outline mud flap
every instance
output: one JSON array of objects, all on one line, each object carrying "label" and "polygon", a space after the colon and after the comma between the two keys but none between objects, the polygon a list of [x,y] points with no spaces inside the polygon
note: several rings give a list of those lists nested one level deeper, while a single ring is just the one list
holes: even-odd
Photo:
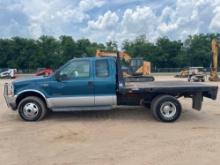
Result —
[{"label": "mud flap", "polygon": [[195,93],[192,98],[192,108],[197,110],[200,111],[202,107],[202,105],[203,97],[202,92],[197,92],[199,93]]}]

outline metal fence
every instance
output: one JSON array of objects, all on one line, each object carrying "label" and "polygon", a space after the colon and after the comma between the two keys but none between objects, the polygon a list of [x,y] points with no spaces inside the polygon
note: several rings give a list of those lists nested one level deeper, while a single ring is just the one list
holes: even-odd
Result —
[{"label": "metal fence", "polygon": [[[176,72],[180,72],[181,69],[184,69],[182,68],[152,68],[151,72],[156,73],[167,73]],[[205,68],[207,72],[210,72],[210,67],[207,67]],[[220,72],[220,66],[218,69],[218,72]]]}]

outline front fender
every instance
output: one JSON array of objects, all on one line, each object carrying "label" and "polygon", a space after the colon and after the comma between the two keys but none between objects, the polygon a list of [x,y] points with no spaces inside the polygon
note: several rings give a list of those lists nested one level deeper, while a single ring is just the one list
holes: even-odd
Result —
[{"label": "front fender", "polygon": [[44,93],[38,90],[31,89],[28,89],[24,90],[18,93],[13,97],[16,98],[16,108],[17,108],[21,100],[26,97],[31,96],[35,96],[41,98],[45,103],[47,107],[48,104],[47,99]]}]

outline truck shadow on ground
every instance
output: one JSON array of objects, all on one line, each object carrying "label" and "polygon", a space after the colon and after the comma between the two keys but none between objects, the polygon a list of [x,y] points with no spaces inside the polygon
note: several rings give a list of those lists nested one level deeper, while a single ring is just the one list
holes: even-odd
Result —
[{"label": "truck shadow on ground", "polygon": [[102,120],[110,120],[108,119],[115,120],[154,120],[149,109],[140,107],[135,109],[127,108],[128,109],[123,108],[111,110],[107,110],[91,111],[86,111],[66,112],[50,112],[46,118],[49,120],[65,121],[70,120],[87,120],[91,121]]},{"label": "truck shadow on ground", "polygon": [[[150,109],[142,107],[133,108],[129,107],[130,108],[119,108],[112,110],[87,111],[64,112],[49,112],[48,114],[42,122],[52,122],[77,121],[77,122],[82,121],[102,121],[109,120],[122,121],[126,120],[141,121],[146,121],[150,122],[155,121],[155,120],[152,115]],[[207,113],[203,112],[200,112],[192,110],[189,108],[185,108],[187,109],[183,109],[182,114],[179,120],[177,121],[192,122],[194,121],[199,122],[204,122],[210,119],[210,118],[214,119],[218,118],[219,119],[220,114],[211,115]],[[9,113],[7,113],[1,114],[2,119],[6,119],[1,121],[0,122],[11,121],[16,121],[23,122],[20,117],[13,112]]]},{"label": "truck shadow on ground", "polygon": [[[120,108],[112,110],[86,111],[66,112],[50,112],[46,118],[45,120],[54,121],[88,121],[107,120],[126,120],[143,121],[141,120],[150,121],[155,121],[155,120],[152,115],[150,109],[142,107],[138,108]],[[188,109],[184,109],[181,116],[179,120],[182,121],[199,121],[204,120],[207,116],[198,112],[193,111]]]}]

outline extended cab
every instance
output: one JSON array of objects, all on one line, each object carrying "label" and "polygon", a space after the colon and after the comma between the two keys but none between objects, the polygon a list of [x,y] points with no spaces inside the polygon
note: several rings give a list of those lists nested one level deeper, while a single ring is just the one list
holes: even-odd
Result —
[{"label": "extended cab", "polygon": [[121,69],[119,57],[115,58],[107,57],[109,58],[79,58],[71,60],[63,66],[58,69],[54,74],[48,77],[39,77],[26,80],[20,80],[5,84],[4,91],[4,96],[7,103],[13,110],[17,110],[21,118],[26,121],[36,121],[42,119],[48,111],[66,111],[99,110],[109,110],[116,106],[125,105],[129,106],[144,105],[150,106],[153,115],[156,119],[167,122],[171,122],[177,120],[181,114],[181,105],[177,98],[184,97],[192,98],[192,107],[195,109],[200,110],[202,105],[203,97],[206,97],[212,99],[216,99],[218,87],[216,86],[210,86],[202,84],[179,81],[153,82],[124,82]]}]

